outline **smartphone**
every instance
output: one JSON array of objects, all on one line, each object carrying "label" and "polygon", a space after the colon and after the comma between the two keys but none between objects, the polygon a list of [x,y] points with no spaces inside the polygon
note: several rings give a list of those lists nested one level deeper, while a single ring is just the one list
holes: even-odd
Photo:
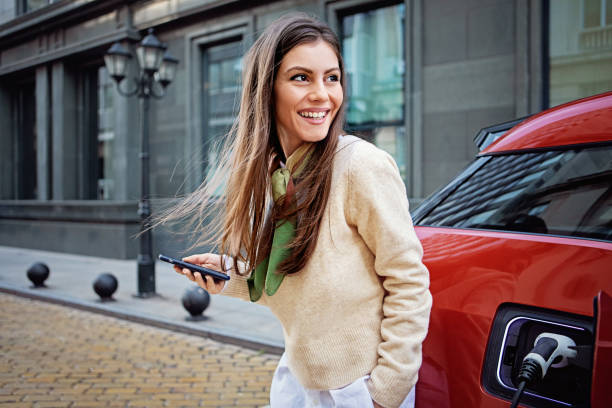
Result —
[{"label": "smartphone", "polygon": [[193,272],[201,272],[202,276],[207,275],[211,276],[215,279],[224,280],[228,280],[230,279],[229,275],[207,268],[202,267],[191,263],[186,262],[170,257],[160,254],[159,257],[160,260],[166,262],[176,265],[182,268],[186,268]]}]

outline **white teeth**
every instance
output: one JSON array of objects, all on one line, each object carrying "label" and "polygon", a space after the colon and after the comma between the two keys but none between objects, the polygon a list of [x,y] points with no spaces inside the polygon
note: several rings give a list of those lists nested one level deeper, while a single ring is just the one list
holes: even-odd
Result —
[{"label": "white teeth", "polygon": [[300,112],[299,114],[304,117],[317,118],[321,118],[325,116],[326,114],[326,112]]}]

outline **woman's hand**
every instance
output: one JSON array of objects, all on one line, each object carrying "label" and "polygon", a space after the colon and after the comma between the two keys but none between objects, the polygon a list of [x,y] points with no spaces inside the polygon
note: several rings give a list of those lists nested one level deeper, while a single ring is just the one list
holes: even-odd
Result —
[{"label": "woman's hand", "polygon": [[[197,283],[201,287],[211,294],[217,294],[221,292],[226,282],[222,280],[216,280],[210,276],[206,275],[204,277],[198,272],[192,272],[188,269],[174,265],[173,267],[176,272],[185,276],[190,280]],[[221,266],[221,256],[217,254],[206,253],[204,254],[197,254],[182,258],[183,261],[221,272],[223,272]]]}]

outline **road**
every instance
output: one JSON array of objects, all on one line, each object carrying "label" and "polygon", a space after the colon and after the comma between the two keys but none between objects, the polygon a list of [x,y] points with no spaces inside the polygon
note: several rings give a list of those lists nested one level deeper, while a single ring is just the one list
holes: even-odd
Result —
[{"label": "road", "polygon": [[182,334],[66,307],[0,293],[0,405],[8,407],[78,407],[259,407],[269,404],[269,386],[279,357],[213,341],[209,339]]}]

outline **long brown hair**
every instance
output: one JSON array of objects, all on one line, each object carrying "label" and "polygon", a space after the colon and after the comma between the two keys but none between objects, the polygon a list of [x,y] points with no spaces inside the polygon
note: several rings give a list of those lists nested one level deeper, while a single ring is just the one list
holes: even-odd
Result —
[{"label": "long brown hair", "polygon": [[[302,269],[314,250],[330,189],[334,156],[344,121],[344,103],[331,124],[327,137],[316,143],[313,153],[299,180],[294,180],[298,194],[297,204],[288,213],[272,207],[269,178],[274,165],[283,154],[275,129],[274,100],[274,80],[283,57],[294,47],[301,44],[322,40],[329,44],[335,52],[339,63],[341,85],[345,93],[345,72],[337,37],[325,23],[304,14],[292,14],[279,19],[269,25],[247,52],[243,61],[242,91],[239,114],[229,133],[222,151],[220,163],[213,175],[205,180],[198,189],[156,218],[155,226],[169,221],[188,220],[187,227],[200,237],[194,246],[215,243],[219,252],[234,257],[236,268],[238,260],[245,262],[247,275],[269,252],[276,220],[296,215],[296,235],[291,245],[291,255],[278,268],[277,273],[293,273]],[[216,200],[214,194],[226,184],[221,200]]]}]

